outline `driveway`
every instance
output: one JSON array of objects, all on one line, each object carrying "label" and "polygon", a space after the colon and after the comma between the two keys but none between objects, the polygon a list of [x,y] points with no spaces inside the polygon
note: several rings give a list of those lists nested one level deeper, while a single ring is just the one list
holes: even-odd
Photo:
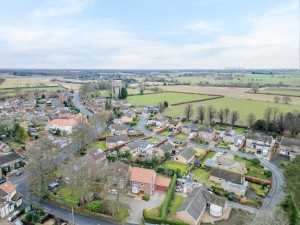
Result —
[{"label": "driveway", "polygon": [[149,201],[139,200],[132,198],[128,196],[123,196],[121,200],[123,202],[129,204],[132,210],[130,216],[127,221],[128,224],[140,224],[143,214],[143,210],[145,209],[149,209],[157,207],[161,205],[164,201],[166,194],[165,192],[155,191],[155,194],[152,196],[151,197]]}]

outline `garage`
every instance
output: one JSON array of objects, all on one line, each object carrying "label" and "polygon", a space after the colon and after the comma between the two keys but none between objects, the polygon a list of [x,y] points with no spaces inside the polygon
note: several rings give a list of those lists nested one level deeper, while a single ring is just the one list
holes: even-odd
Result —
[{"label": "garage", "polygon": [[160,191],[168,192],[166,191],[168,190],[171,180],[170,178],[169,178],[158,176],[156,178],[155,186],[155,190]]}]

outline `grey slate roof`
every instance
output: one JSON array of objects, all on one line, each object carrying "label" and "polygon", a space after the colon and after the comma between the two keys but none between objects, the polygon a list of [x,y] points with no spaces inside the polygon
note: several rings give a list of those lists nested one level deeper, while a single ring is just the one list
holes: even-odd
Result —
[{"label": "grey slate roof", "polygon": [[189,195],[177,211],[178,212],[186,211],[187,212],[197,221],[201,215],[201,213],[206,206],[207,203],[202,191],[202,188],[195,188]]},{"label": "grey slate roof", "polygon": [[224,207],[226,203],[226,199],[220,196],[210,193],[202,186],[203,187],[194,188],[193,190],[185,200],[182,205],[181,205],[177,211],[177,212],[181,212],[185,211],[191,215],[197,222],[201,216],[201,212],[206,208],[207,203],[208,203],[220,206],[220,207]]},{"label": "grey slate roof", "polygon": [[14,153],[5,154],[7,155],[0,156],[0,165],[3,164],[19,159],[21,159],[21,158],[18,154],[13,152]]},{"label": "grey slate roof", "polygon": [[115,136],[107,137],[106,140],[107,143],[118,143],[116,142],[121,141],[125,142],[130,140],[131,139],[127,136],[125,135],[121,135],[119,136]]},{"label": "grey slate roof", "polygon": [[174,146],[168,142],[165,143],[158,147],[160,149],[164,152],[169,152],[174,149]]},{"label": "grey slate roof", "polygon": [[191,159],[197,152],[196,150],[191,147],[187,147],[177,155],[180,155],[186,159],[187,160]]},{"label": "grey slate roof", "polygon": [[241,184],[243,183],[243,175],[229,171],[220,169],[218,168],[213,168],[211,171],[211,176],[222,178],[222,179],[227,180],[234,183]]},{"label": "grey slate roof", "polygon": [[127,143],[127,147],[131,149],[132,150],[137,149],[141,150],[139,149],[144,149],[149,146],[153,146],[153,143],[149,141],[145,140],[139,140],[132,142],[128,144]]},{"label": "grey slate roof", "polygon": [[296,139],[288,138],[283,137],[282,142],[281,140],[281,145],[283,146],[290,147],[295,146],[300,147],[300,140]]}]

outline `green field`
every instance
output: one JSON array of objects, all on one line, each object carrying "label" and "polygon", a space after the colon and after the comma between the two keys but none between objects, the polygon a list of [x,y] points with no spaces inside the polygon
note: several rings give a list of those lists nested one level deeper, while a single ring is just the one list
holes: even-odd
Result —
[{"label": "green field", "polygon": [[[140,93],[139,89],[127,89],[128,96],[129,95],[140,95]],[[144,94],[149,93],[154,93],[152,91],[148,90],[144,90]]]},{"label": "green field", "polygon": [[[257,119],[262,119],[265,111],[268,107],[277,108],[281,112],[291,112],[295,110],[300,110],[300,106],[294,105],[289,105],[280,103],[268,102],[252,100],[240,99],[222,98],[220,99],[211,100],[198,103],[193,103],[194,117],[196,114],[196,110],[199,105],[205,105],[203,106],[213,105],[217,110],[228,107],[231,111],[238,110],[240,117],[238,124],[247,125],[247,117],[250,112],[254,113]],[[167,116],[184,116],[184,110],[186,105],[181,105],[177,106],[173,106],[166,109],[165,114]]]},{"label": "green field", "polygon": [[161,102],[166,101],[169,103],[169,107],[172,104],[184,102],[189,101],[200,100],[212,98],[210,96],[193,94],[178,93],[174,93],[167,92],[163,93],[146,95],[128,96],[127,101],[133,105],[158,105],[160,101]]},{"label": "green field", "polygon": [[296,89],[280,88],[266,88],[268,89],[264,89],[260,91],[260,93],[264,93],[276,95],[282,95],[299,96],[300,98],[300,89]]},{"label": "green field", "polygon": [[60,86],[56,86],[58,87],[37,87],[21,88],[14,88],[4,89],[0,89],[0,93],[9,93],[26,92],[33,92],[40,91],[55,92],[59,90],[62,91],[60,90],[64,90],[66,89]]}]

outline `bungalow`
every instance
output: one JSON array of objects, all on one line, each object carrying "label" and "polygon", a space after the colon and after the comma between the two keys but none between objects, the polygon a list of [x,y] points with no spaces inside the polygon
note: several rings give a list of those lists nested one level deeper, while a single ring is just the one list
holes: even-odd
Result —
[{"label": "bungalow", "polygon": [[146,140],[138,140],[134,141],[130,143],[129,143],[120,150],[123,151],[131,151],[133,153],[139,152],[140,153],[145,151],[153,147],[151,146],[154,146],[154,143],[151,142]]},{"label": "bungalow", "polygon": [[182,126],[182,133],[190,135],[188,134],[193,133],[199,134],[198,133],[199,129],[199,125],[197,124],[193,124],[192,123]]},{"label": "bungalow", "polygon": [[167,152],[171,153],[175,150],[175,146],[169,142],[167,142],[163,144],[156,148],[156,152],[157,156],[164,156]]},{"label": "bungalow", "polygon": [[210,177],[209,179],[215,183],[217,185],[221,186],[225,190],[229,192],[231,192],[238,196],[245,196],[246,191],[248,186],[248,182],[246,181],[245,180],[245,176],[242,174],[237,173],[217,168],[213,168],[211,171]]},{"label": "bungalow", "polygon": [[6,175],[11,172],[20,168],[21,166],[22,168],[22,161],[21,157],[17,153],[13,152],[11,153],[10,153],[3,155],[0,156],[0,166],[3,174]]},{"label": "bungalow", "polygon": [[130,141],[130,138],[126,135],[121,135],[119,136],[111,136],[106,138],[106,146],[109,148],[113,148],[115,147],[123,144]]},{"label": "bungalow", "polygon": [[182,149],[179,154],[175,155],[174,157],[174,161],[179,162],[184,164],[188,164],[193,162],[192,161],[195,159],[195,153],[196,155],[197,151],[191,147],[186,147]]},{"label": "bungalow", "polygon": [[20,195],[16,192],[16,190],[14,186],[10,181],[3,182],[5,183],[0,184],[0,218],[2,219],[8,215],[13,211],[15,207],[19,207],[22,203],[22,199]]},{"label": "bungalow", "polygon": [[226,142],[230,143],[234,143],[235,138],[236,134],[236,132],[232,129],[228,129],[230,130],[226,130],[224,135],[223,136],[223,141]]},{"label": "bungalow", "polygon": [[77,124],[77,121],[74,119],[53,119],[53,120],[48,122],[46,128],[48,130],[54,130],[58,129],[62,131],[64,131],[69,134],[71,134],[75,125]]},{"label": "bungalow", "polygon": [[187,223],[191,225],[200,225],[202,217],[206,209],[209,208],[210,215],[214,217],[218,217],[222,216],[224,212],[227,208],[227,200],[224,198],[208,192],[204,187],[199,187],[194,189],[185,200],[176,212],[176,218]]},{"label": "bungalow", "polygon": [[10,147],[6,144],[4,142],[0,141],[0,152],[2,153],[6,153],[10,152]]},{"label": "bungalow", "polygon": [[[108,176],[108,182],[110,187],[115,186],[116,186],[119,188],[123,189],[127,188],[127,186],[129,182],[131,171],[132,169],[130,165],[124,163],[118,162],[119,163],[109,164],[109,169],[110,172]],[[114,166],[110,166],[110,165],[112,165]]]},{"label": "bungalow", "polygon": [[299,155],[300,153],[300,140],[296,139],[288,138],[283,137],[281,142],[280,145],[280,149],[279,147],[280,154],[285,155],[290,157],[290,159],[294,159],[298,153]]},{"label": "bungalow", "polygon": [[108,160],[107,160],[105,152],[100,148],[97,148],[93,150],[88,152],[84,157],[87,163],[93,168],[93,172],[97,172],[98,171],[104,167],[108,164]]},{"label": "bungalow", "polygon": [[170,120],[169,118],[168,122],[169,124],[169,128],[170,128],[174,130],[176,130],[180,128],[181,126],[180,120]]},{"label": "bungalow", "polygon": [[122,117],[121,119],[123,123],[130,124],[132,121],[133,123],[133,120],[135,116],[134,112],[131,111],[127,113],[123,116]]},{"label": "bungalow", "polygon": [[213,133],[211,128],[207,127],[208,128],[199,128],[198,136],[201,138],[208,140],[213,140]]},{"label": "bungalow", "polygon": [[234,139],[234,146],[238,148],[239,149],[243,148],[245,144],[246,140],[244,136],[240,135],[236,135]]},{"label": "bungalow", "polygon": [[113,135],[127,135],[128,131],[128,129],[129,129],[127,125],[113,125],[111,129],[112,136]]},{"label": "bungalow", "polygon": [[267,155],[271,148],[275,143],[275,140],[270,136],[269,136],[262,134],[247,134],[246,139],[246,151],[251,152],[255,152],[253,153]]}]

